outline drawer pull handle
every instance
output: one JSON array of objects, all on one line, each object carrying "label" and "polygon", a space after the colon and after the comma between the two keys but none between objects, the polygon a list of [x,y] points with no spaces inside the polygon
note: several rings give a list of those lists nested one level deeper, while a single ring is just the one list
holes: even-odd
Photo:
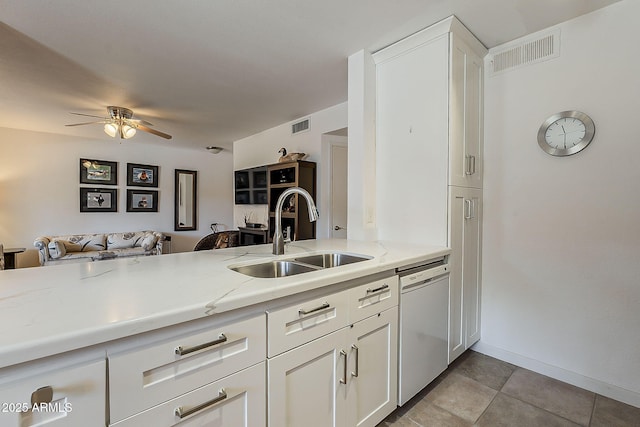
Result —
[{"label": "drawer pull handle", "polygon": [[305,315],[322,310],[330,307],[330,304],[326,302],[320,306],[310,310],[299,309],[298,311],[299,315]]},{"label": "drawer pull handle", "polygon": [[344,357],[344,365],[343,378],[342,378],[338,381],[342,384],[347,384],[347,354],[344,350],[340,350],[340,355]]},{"label": "drawer pull handle", "polygon": [[31,394],[31,402],[32,406],[41,404],[42,403],[48,403],[52,402],[53,398],[53,387],[49,386],[38,388],[38,389]]},{"label": "drawer pull handle", "polygon": [[368,288],[366,291],[367,294],[375,293],[389,288],[389,285],[385,284],[377,288],[373,289]]},{"label": "drawer pull handle", "polygon": [[352,344],[351,348],[356,351],[355,358],[356,356],[355,363],[355,372],[352,371],[351,374],[354,377],[358,377],[359,373],[359,348],[354,344]]},{"label": "drawer pull handle", "polygon": [[191,347],[184,348],[181,346],[175,347],[175,354],[182,356],[191,353],[201,350],[205,348],[217,345],[226,342],[227,338],[224,333],[220,334],[218,339],[210,342],[205,343]]},{"label": "drawer pull handle", "polygon": [[220,389],[217,397],[213,399],[191,408],[186,410],[181,406],[175,409],[174,414],[181,419],[193,414],[215,404],[227,398],[227,394],[224,388]]}]

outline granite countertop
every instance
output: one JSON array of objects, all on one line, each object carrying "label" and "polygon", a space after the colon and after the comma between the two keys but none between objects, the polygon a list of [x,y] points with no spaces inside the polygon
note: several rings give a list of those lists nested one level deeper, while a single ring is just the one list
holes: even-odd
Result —
[{"label": "granite countertop", "polygon": [[[443,247],[415,246],[397,242],[369,242],[327,239],[287,243],[285,255],[273,256],[271,244],[184,253],[0,271],[0,368],[141,333],[160,328],[268,301],[351,279],[392,269],[449,253],[449,249]],[[363,262],[276,279],[253,278],[228,269],[230,265],[247,264],[327,251],[336,251],[367,255],[374,258]]]}]

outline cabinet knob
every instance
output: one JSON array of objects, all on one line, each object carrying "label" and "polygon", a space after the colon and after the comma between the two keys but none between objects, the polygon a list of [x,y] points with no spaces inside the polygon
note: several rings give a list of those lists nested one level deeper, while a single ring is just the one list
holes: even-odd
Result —
[{"label": "cabinet knob", "polygon": [[39,388],[31,394],[31,402],[32,406],[41,404],[42,403],[50,403],[53,399],[53,387],[49,386]]}]

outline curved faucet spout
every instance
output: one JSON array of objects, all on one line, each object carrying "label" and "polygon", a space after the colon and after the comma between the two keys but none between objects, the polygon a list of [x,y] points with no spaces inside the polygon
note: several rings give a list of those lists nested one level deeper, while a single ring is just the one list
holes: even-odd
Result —
[{"label": "curved faucet spout", "polygon": [[298,187],[292,187],[285,190],[278,198],[275,208],[275,230],[273,238],[273,255],[280,255],[284,254],[284,241],[282,231],[282,210],[285,198],[292,194],[297,193],[306,198],[309,214],[309,219],[312,223],[319,218],[317,209],[312,197],[305,189]]}]

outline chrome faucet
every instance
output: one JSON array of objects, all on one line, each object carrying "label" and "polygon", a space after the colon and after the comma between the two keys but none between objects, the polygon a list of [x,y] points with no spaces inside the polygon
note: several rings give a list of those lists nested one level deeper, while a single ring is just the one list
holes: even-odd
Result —
[{"label": "chrome faucet", "polygon": [[309,219],[312,223],[318,219],[318,214],[316,206],[311,195],[305,190],[299,187],[292,187],[285,190],[278,198],[275,209],[275,230],[273,238],[273,255],[280,255],[284,254],[284,241],[282,231],[282,210],[285,198],[292,194],[297,193],[303,196],[307,202],[309,214]]}]

